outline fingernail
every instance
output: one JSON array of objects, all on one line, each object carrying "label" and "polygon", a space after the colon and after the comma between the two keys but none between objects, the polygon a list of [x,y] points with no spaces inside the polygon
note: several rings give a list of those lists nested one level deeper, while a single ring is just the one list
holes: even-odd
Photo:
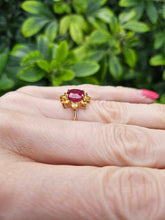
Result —
[{"label": "fingernail", "polygon": [[144,89],[142,89],[140,90],[142,95],[147,97],[148,98],[155,100],[159,98],[159,94],[156,93],[152,91]]}]

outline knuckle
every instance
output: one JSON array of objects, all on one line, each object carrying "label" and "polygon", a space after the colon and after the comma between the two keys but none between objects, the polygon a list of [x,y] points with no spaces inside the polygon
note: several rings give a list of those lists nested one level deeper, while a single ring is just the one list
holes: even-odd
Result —
[{"label": "knuckle", "polygon": [[132,219],[139,220],[142,216],[144,220],[145,219],[157,219],[156,216],[158,216],[160,204],[160,192],[158,186],[157,188],[158,183],[148,171],[136,168],[125,168],[121,169],[116,167],[112,172],[111,168],[105,168],[104,173],[102,176],[102,185],[101,183],[103,199],[101,200],[105,200],[103,203],[107,205],[106,210],[109,210],[109,215],[115,214],[116,219]]},{"label": "knuckle", "polygon": [[[123,152],[125,156],[130,162],[132,165],[132,163],[136,165],[144,163],[148,157],[149,157],[148,153],[151,145],[150,144],[149,145],[150,141],[148,137],[144,132],[137,128],[123,127],[119,132],[117,128],[116,130],[115,139],[119,138],[118,139],[122,150],[122,154]],[[147,153],[146,151],[147,148]]]},{"label": "knuckle", "polygon": [[28,141],[25,144],[25,139],[19,137],[23,137],[23,136],[26,132],[26,126],[25,126],[28,122],[28,118],[27,118],[23,115],[15,111],[5,110],[7,109],[1,109],[0,112],[0,117],[4,119],[0,121],[0,139],[1,147],[3,147],[5,149],[9,150],[9,152],[13,152],[19,155],[25,155],[28,157],[29,157],[34,154],[34,150],[32,145],[30,145]]},{"label": "knuckle", "polygon": [[153,150],[151,137],[146,133],[145,133],[143,129],[135,127],[132,127],[124,126],[121,128],[120,126],[120,129],[116,129],[116,133],[114,136],[116,140],[116,143],[119,143],[119,146],[121,150],[121,156],[123,155],[128,162],[128,164],[135,165],[143,165],[149,166],[153,164]]},{"label": "knuckle", "polygon": [[106,122],[112,122],[126,124],[129,122],[129,117],[127,104],[125,103],[116,102],[108,101],[96,101],[96,107],[98,110],[98,112],[102,120]]},{"label": "knuckle", "polygon": [[154,156],[154,151],[152,145],[152,140],[143,129],[135,127],[123,125],[116,124],[113,124],[109,125],[105,125],[102,130],[102,140],[104,145],[107,152],[108,157],[112,164],[125,165],[141,165],[139,166],[146,165],[150,166],[149,165],[153,164]]}]

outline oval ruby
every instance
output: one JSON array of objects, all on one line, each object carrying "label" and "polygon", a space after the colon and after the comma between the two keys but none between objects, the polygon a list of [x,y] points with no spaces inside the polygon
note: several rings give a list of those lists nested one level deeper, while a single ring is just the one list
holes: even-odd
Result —
[{"label": "oval ruby", "polygon": [[68,93],[68,99],[73,102],[79,102],[83,99],[84,91],[83,90],[75,89],[70,89],[72,90],[68,90],[67,95]]}]

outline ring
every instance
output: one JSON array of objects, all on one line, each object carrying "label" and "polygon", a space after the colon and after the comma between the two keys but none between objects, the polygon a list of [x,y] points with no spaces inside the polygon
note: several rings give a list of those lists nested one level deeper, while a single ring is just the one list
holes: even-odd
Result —
[{"label": "ring", "polygon": [[91,97],[89,97],[87,93],[83,90],[75,89],[71,89],[67,91],[68,92],[63,94],[65,95],[60,96],[60,100],[62,104],[64,109],[68,108],[72,108],[73,112],[73,120],[76,120],[77,118],[77,110],[78,108],[82,109],[86,109],[87,108],[87,104],[90,103],[91,99]]}]

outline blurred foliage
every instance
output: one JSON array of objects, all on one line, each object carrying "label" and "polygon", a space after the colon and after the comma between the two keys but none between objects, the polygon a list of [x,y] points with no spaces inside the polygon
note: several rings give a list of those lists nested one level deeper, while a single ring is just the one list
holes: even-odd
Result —
[{"label": "blurred foliage", "polygon": [[118,1],[112,0],[54,0],[34,1],[28,0],[23,2],[11,0],[0,0],[0,91],[3,93],[21,86],[30,84],[39,85],[51,85],[55,86],[88,83],[100,85],[120,85],[139,88],[151,89],[161,94],[160,102],[165,103],[165,5],[164,0],[122,0]]},{"label": "blurred foliage", "polygon": [[16,0],[15,2],[10,0],[0,0],[0,50],[4,49],[6,47],[12,47],[16,42],[23,41],[25,42],[24,38],[21,34],[21,28],[20,24],[24,21],[25,17],[25,13],[21,10],[20,9],[21,5],[21,1]]}]

